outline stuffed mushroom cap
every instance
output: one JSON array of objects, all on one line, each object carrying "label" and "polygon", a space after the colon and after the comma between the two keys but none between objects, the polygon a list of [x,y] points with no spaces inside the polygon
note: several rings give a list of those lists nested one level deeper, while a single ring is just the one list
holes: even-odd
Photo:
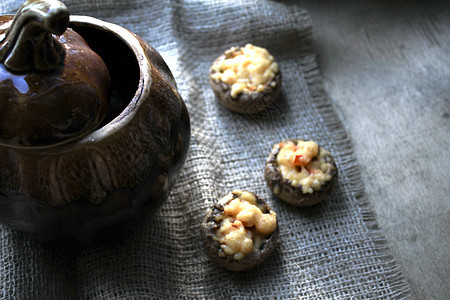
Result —
[{"label": "stuffed mushroom cap", "polygon": [[252,114],[260,112],[270,106],[280,93],[282,77],[278,66],[273,57],[266,49],[249,44],[244,47],[233,47],[226,51],[214,61],[210,69],[209,78],[210,85],[220,103],[233,111],[246,114]]},{"label": "stuffed mushroom cap", "polygon": [[266,202],[253,193],[246,191],[234,190],[233,192],[225,196],[208,211],[201,225],[201,233],[203,242],[206,252],[210,258],[222,267],[232,271],[243,271],[252,269],[264,261],[275,248],[278,239],[279,231],[277,223],[276,214],[269,206]]},{"label": "stuffed mushroom cap", "polygon": [[319,203],[325,199],[332,191],[336,186],[338,179],[338,170],[334,160],[330,152],[313,141],[304,141],[300,139],[287,139],[273,146],[272,150],[267,159],[264,174],[267,184],[276,196],[287,203],[298,206],[311,206]]}]

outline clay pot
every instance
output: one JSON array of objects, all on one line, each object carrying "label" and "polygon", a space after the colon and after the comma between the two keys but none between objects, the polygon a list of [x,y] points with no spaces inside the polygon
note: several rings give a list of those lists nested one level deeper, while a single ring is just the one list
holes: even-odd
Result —
[{"label": "clay pot", "polygon": [[95,129],[74,140],[44,147],[15,147],[8,144],[0,144],[0,221],[45,240],[63,237],[74,237],[83,241],[89,241],[121,230],[130,228],[166,199],[185,160],[189,146],[190,124],[188,112],[182,99],[177,91],[176,83],[169,69],[157,51],[139,37],[122,27],[87,16],[71,16],[69,27],[82,36],[93,50],[100,56],[108,68],[111,80],[111,98],[104,121]]}]

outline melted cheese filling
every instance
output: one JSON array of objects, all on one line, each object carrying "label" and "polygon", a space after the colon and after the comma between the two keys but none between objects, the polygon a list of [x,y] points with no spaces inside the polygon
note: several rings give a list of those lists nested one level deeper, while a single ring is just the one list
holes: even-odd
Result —
[{"label": "melted cheese filling", "polygon": [[319,190],[325,183],[331,179],[330,171],[334,169],[332,164],[325,161],[325,157],[330,156],[330,152],[322,148],[319,148],[315,142],[311,141],[300,141],[296,144],[291,141],[287,143],[280,143],[280,150],[277,156],[277,163],[279,166],[282,177],[291,181],[291,185],[295,187],[302,187],[302,191],[304,194],[313,192]]},{"label": "melted cheese filling", "polygon": [[258,207],[257,200],[254,194],[244,191],[234,191],[220,200],[219,203],[225,204],[229,201],[224,207],[224,213],[216,217],[216,221],[222,221],[220,226],[215,233],[215,238],[221,245],[219,252],[219,256],[231,255],[236,260],[240,260],[253,251],[256,252],[261,246],[265,237],[269,235],[275,230],[277,225],[276,220],[276,213],[272,211],[269,213],[263,213],[260,207]]},{"label": "melted cheese filling", "polygon": [[[223,81],[231,86],[231,97],[236,98],[238,94],[242,93],[257,92],[261,92],[265,90],[267,84],[272,81],[278,71],[278,65],[266,49],[248,44],[244,47],[239,49],[234,47],[229,50],[225,53],[226,58],[215,62],[211,68],[216,72],[212,74],[212,79]],[[271,84],[273,88],[276,83],[272,82]]]}]

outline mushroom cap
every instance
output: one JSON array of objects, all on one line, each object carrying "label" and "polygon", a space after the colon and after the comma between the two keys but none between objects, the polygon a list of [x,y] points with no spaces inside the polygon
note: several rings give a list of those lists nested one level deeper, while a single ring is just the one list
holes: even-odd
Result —
[{"label": "mushroom cap", "polygon": [[[211,87],[219,102],[230,110],[240,113],[247,114],[254,114],[264,110],[270,106],[277,98],[280,94],[282,81],[282,75],[280,69],[276,72],[273,79],[265,84],[265,89],[260,92],[245,92],[239,93],[234,99],[231,95],[231,85],[228,84],[219,79],[213,79],[212,76],[216,71],[210,68],[209,81]],[[226,51],[216,59],[213,64],[227,58]]]},{"label": "mushroom cap", "polygon": [[[273,147],[266,161],[264,172],[265,179],[269,187],[279,199],[296,206],[311,206],[319,203],[325,199],[334,189],[338,181],[338,170],[335,161],[331,155],[327,155],[325,158],[327,162],[331,163],[334,168],[330,170],[331,179],[323,184],[319,190],[314,190],[313,193],[303,193],[302,188],[300,185],[296,187],[292,186],[291,181],[282,177],[277,160],[277,155],[281,149],[278,143]],[[301,139],[287,139],[282,142],[286,143],[289,141],[296,143]],[[319,149],[322,148],[319,144]]]},{"label": "mushroom cap", "polygon": [[[206,215],[201,224],[201,234],[204,247],[207,254],[215,263],[224,268],[231,271],[246,271],[254,268],[263,262],[273,251],[276,247],[279,234],[278,222],[275,230],[268,236],[264,238],[259,250],[255,252],[253,251],[240,260],[235,260],[232,255],[219,256],[220,244],[215,238],[215,230],[221,226],[221,221],[217,221],[216,216],[222,214],[224,211],[224,206],[236,198],[231,198],[224,203],[217,203],[207,210]],[[257,204],[264,208],[263,212],[268,213],[272,211],[269,205],[262,199],[253,193],[257,200]]]}]

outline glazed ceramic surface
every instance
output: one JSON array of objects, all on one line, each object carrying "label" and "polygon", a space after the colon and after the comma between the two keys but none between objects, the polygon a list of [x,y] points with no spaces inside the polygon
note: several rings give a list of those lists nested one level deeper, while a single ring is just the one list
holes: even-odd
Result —
[{"label": "glazed ceramic surface", "polygon": [[[111,97],[105,119],[96,129],[75,140],[46,147],[14,147],[5,142],[0,145],[0,220],[43,239],[50,239],[61,236],[74,236],[84,241],[129,225],[167,198],[176,176],[184,162],[188,150],[190,134],[190,124],[188,112],[177,90],[173,76],[158,52],[142,39],[120,26],[84,16],[71,16],[69,27],[82,36],[94,51],[102,58],[108,69],[111,79]],[[1,102],[7,101],[3,96]]]}]

